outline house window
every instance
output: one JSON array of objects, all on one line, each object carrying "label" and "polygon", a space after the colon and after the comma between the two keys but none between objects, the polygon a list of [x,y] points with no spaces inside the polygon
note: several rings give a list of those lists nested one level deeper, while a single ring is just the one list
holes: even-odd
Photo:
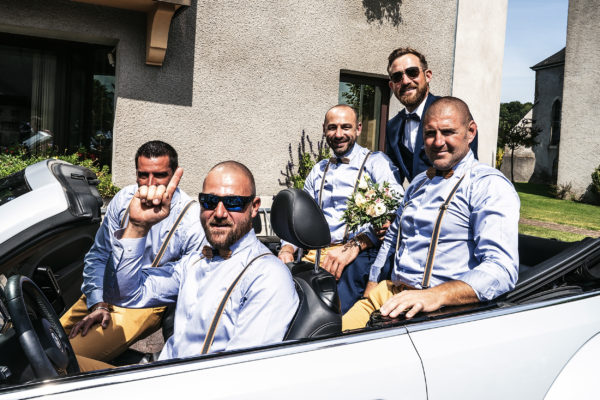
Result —
[{"label": "house window", "polygon": [[112,137],[114,113],[114,86],[115,80],[114,53],[111,47],[0,33],[0,151],[13,151],[18,147],[23,147],[28,151],[38,154],[47,154],[51,151],[58,152],[73,152],[83,147],[103,164],[111,165],[112,153]]},{"label": "house window", "polygon": [[349,105],[357,111],[359,120],[362,124],[362,132],[356,142],[362,146],[374,151],[384,149],[385,139],[385,128],[388,117],[388,112],[390,93],[387,79],[373,77],[369,77],[342,72],[340,75],[338,103]]},{"label": "house window", "polygon": [[561,103],[558,99],[554,101],[552,108],[551,134],[551,138],[550,145],[558,145],[560,140],[561,118]]}]

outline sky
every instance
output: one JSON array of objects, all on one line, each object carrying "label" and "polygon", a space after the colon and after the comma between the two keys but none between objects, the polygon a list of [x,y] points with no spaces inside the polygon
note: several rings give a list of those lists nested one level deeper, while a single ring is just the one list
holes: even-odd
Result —
[{"label": "sky", "polygon": [[501,102],[508,102],[516,100],[522,102],[533,102],[535,86],[535,72],[529,68],[559,51],[565,46],[566,40],[568,5],[568,0],[508,0],[508,8],[503,68]]}]

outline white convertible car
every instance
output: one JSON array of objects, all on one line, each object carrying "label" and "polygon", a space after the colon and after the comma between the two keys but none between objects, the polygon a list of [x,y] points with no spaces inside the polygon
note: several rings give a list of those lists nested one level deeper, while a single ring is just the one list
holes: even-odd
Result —
[{"label": "white convertible car", "polygon": [[[600,239],[586,239],[572,244],[524,236],[520,238],[521,271],[516,289],[493,302],[444,309],[407,321],[402,319],[388,320],[374,315],[369,328],[341,333],[335,282],[329,274],[302,262],[291,267],[302,302],[285,341],[275,345],[197,357],[126,366],[90,373],[81,373],[57,317],[78,297],[83,256],[91,245],[100,219],[100,199],[95,187],[95,177],[87,170],[50,159],[0,181],[0,297],[0,399],[120,399],[129,398],[158,399],[200,398],[207,399],[499,399],[600,399],[593,373],[600,362]],[[285,190],[273,201],[272,225],[278,235],[310,249],[326,245],[330,237],[321,213],[312,201],[296,190]]]}]

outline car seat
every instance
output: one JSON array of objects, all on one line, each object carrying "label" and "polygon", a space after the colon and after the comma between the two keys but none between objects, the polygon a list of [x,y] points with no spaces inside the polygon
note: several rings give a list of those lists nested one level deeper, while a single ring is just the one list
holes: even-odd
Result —
[{"label": "car seat", "polygon": [[[292,264],[292,273],[299,299],[299,306],[285,336],[285,340],[317,337],[334,334],[341,332],[341,320],[340,303],[337,291],[337,283],[334,277],[328,272],[319,267],[319,252],[315,264],[302,261]],[[331,239],[328,225],[321,210],[312,197],[302,190],[294,189],[285,189],[276,196],[271,207],[271,226],[278,237],[301,248],[320,250],[330,244]]]}]

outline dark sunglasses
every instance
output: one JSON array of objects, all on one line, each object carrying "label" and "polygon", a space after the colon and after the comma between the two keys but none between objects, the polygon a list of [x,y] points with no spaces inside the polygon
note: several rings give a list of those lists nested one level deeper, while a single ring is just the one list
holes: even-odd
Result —
[{"label": "dark sunglasses", "polygon": [[405,73],[409,79],[414,79],[418,77],[421,69],[418,67],[410,67],[403,71],[398,71],[394,73],[390,76],[391,81],[395,83],[401,82]]},{"label": "dark sunglasses", "polygon": [[201,205],[203,209],[214,210],[218,206],[219,202],[222,202],[227,211],[237,212],[241,212],[256,196],[241,196],[237,195],[229,196],[219,196],[211,194],[200,193],[198,198]]}]

